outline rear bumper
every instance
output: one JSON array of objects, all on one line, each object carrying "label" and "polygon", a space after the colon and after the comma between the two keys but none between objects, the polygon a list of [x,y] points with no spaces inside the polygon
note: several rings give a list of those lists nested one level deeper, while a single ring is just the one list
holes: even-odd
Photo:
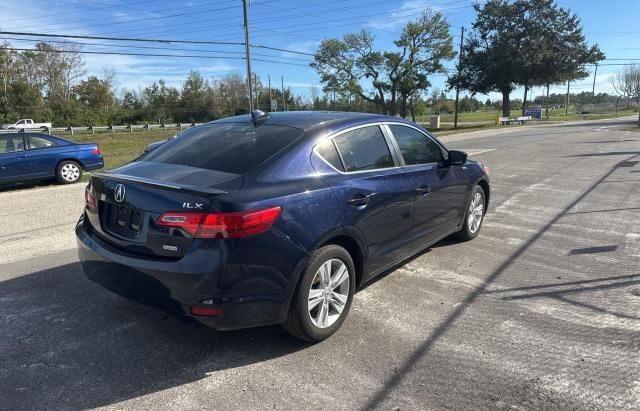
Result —
[{"label": "rear bumper", "polygon": [[87,171],[91,171],[100,169],[104,168],[104,161],[103,157],[97,157],[94,159],[85,159],[82,161],[83,165],[83,168]]},{"label": "rear bumper", "polygon": [[[160,260],[134,255],[126,254],[91,234],[91,227],[84,227],[84,218],[80,219],[76,228],[79,259],[84,273],[89,279],[105,288],[130,300],[160,309],[176,316],[186,316],[213,328],[221,330],[244,328],[281,323],[285,321],[293,288],[287,285],[278,290],[259,289],[254,280],[246,281],[246,286],[242,286],[243,279],[238,276],[253,277],[243,272],[246,266],[237,271],[230,256],[221,259],[219,255],[212,255],[210,250],[203,249],[179,260]],[[222,315],[214,317],[192,316],[190,309],[194,307],[220,308],[224,311]],[[202,300],[212,300],[214,304],[203,304]]]}]

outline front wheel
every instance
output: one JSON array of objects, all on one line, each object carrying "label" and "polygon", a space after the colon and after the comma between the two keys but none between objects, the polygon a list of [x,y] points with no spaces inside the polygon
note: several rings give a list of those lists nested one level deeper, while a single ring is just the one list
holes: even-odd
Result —
[{"label": "front wheel", "polygon": [[472,192],[471,199],[466,211],[466,214],[463,226],[460,231],[455,234],[455,237],[464,241],[468,241],[474,239],[479,234],[485,213],[485,193],[481,186],[475,186]]},{"label": "front wheel", "polygon": [[63,161],[57,166],[56,173],[56,178],[59,183],[64,184],[70,184],[75,183],[81,179],[82,173],[82,169],[80,165],[74,161]]},{"label": "front wheel", "polygon": [[315,251],[312,255],[294,294],[287,320],[283,325],[286,331],[299,338],[313,342],[319,342],[329,337],[339,329],[348,313],[355,289],[355,268],[351,257],[345,249],[336,245],[327,245]]}]

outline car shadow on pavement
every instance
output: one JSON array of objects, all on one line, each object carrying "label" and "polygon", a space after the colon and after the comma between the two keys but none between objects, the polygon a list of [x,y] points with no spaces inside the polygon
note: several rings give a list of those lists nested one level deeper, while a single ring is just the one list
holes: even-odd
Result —
[{"label": "car shadow on pavement", "polygon": [[4,192],[19,191],[17,190],[37,188],[60,185],[54,180],[49,181],[37,181],[21,183],[5,184],[0,184],[0,193]]},{"label": "car shadow on pavement", "polygon": [[204,326],[179,320],[154,309],[127,301],[86,280],[77,262],[0,282],[0,375],[1,409],[90,408],[104,406],[207,378],[208,373],[258,363],[304,349],[309,345],[291,337],[278,327],[266,327],[230,332],[217,332]]},{"label": "car shadow on pavement", "polygon": [[[399,389],[411,371],[415,369],[420,362],[427,361],[433,347],[461,318],[480,296],[484,295],[493,284],[558,222],[571,210],[588,196],[619,168],[622,164],[630,162],[640,156],[640,152],[630,152],[621,154],[632,155],[621,162],[614,165],[576,198],[561,210],[513,253],[504,259],[495,270],[490,273],[479,286],[473,288],[455,308],[449,312],[417,346],[396,368],[394,376],[386,381],[381,388],[373,392],[363,403],[362,410],[382,408],[385,401],[394,395],[395,391]],[[637,284],[633,280],[632,285]]]}]

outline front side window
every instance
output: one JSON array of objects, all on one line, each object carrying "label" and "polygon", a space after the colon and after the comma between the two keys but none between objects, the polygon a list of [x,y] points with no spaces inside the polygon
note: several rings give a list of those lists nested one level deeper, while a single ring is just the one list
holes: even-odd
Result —
[{"label": "front side window", "polygon": [[37,136],[30,136],[28,137],[29,141],[29,145],[30,149],[34,150],[35,149],[40,149],[49,148],[57,146],[58,145],[54,142],[46,138]]},{"label": "front side window", "polygon": [[238,174],[245,174],[264,162],[303,134],[303,130],[297,128],[265,124],[256,127],[251,123],[214,123],[195,127],[182,133],[174,139],[168,141],[151,151],[140,161],[145,161],[188,166]]},{"label": "front side window", "polygon": [[402,154],[406,165],[413,165],[435,163],[440,162],[444,160],[442,151],[438,144],[419,131],[409,127],[397,125],[389,125]]},{"label": "front side window", "polygon": [[344,162],[345,169],[349,172],[393,167],[394,163],[386,141],[379,126],[369,126],[360,128],[341,134],[335,138],[335,142]]},{"label": "front side window", "polygon": [[22,136],[14,135],[5,135],[0,137],[0,154],[5,153],[9,153],[13,152],[24,151],[24,145]]}]

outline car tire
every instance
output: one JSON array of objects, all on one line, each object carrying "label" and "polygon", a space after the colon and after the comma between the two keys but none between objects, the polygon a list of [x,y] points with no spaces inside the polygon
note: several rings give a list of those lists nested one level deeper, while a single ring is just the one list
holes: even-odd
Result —
[{"label": "car tire", "polygon": [[453,235],[458,239],[464,241],[469,241],[475,238],[479,234],[486,211],[485,207],[486,205],[486,199],[484,190],[480,186],[476,185],[473,190],[468,204],[466,208],[466,212],[463,224],[462,229]]},{"label": "car tire", "polygon": [[[310,342],[319,342],[328,338],[338,330],[348,314],[352,301],[356,284],[355,279],[356,275],[354,263],[349,253],[343,248],[337,245],[328,245],[320,248],[313,253],[294,293],[287,319],[282,325],[285,330],[294,336]],[[328,278],[324,273],[330,270]],[[340,274],[344,267],[347,271]],[[313,305],[310,310],[309,305]]]},{"label": "car tire", "polygon": [[59,183],[64,184],[72,184],[77,182],[81,180],[82,174],[82,168],[80,164],[74,161],[66,160],[59,163],[56,169],[56,178]]}]

